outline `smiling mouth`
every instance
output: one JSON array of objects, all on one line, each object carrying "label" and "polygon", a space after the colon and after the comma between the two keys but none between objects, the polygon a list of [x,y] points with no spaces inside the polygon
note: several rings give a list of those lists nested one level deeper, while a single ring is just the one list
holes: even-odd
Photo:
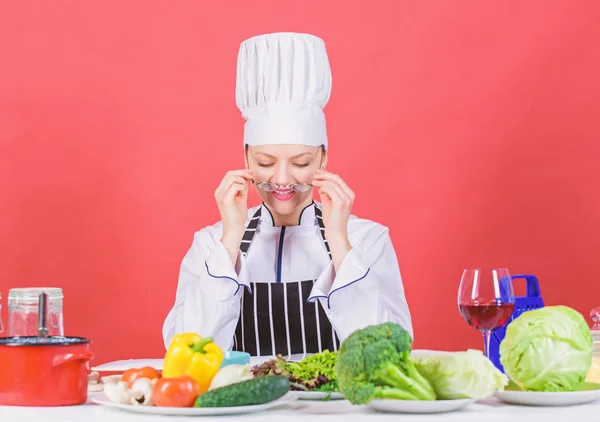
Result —
[{"label": "smiling mouth", "polygon": [[283,200],[291,199],[294,196],[295,192],[291,190],[286,190],[284,191],[278,190],[272,192],[273,195],[276,199]]}]

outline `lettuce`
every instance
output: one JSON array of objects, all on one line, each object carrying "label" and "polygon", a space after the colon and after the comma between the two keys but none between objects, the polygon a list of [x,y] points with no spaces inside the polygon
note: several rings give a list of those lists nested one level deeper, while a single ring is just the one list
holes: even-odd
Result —
[{"label": "lettuce", "polygon": [[500,361],[506,373],[521,390],[532,391],[565,392],[577,391],[584,382],[591,364],[593,341],[590,331],[583,316],[574,309],[564,306],[548,306],[543,308],[527,311],[515,318],[507,327],[505,336],[500,345]]},{"label": "lettuce", "polygon": [[481,351],[471,349],[466,351],[452,352],[416,350],[411,353],[411,357],[420,373],[432,383],[438,399],[448,400],[465,398],[484,399],[492,396],[496,390],[503,391],[509,381],[508,377],[498,370],[489,359],[485,357]]}]

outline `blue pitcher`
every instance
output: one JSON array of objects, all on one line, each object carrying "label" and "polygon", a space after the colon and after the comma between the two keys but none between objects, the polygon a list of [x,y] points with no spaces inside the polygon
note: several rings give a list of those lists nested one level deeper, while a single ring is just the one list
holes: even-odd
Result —
[{"label": "blue pitcher", "polygon": [[[500,371],[505,372],[500,362],[500,356],[499,349],[501,341],[504,339],[507,326],[516,318],[523,313],[527,311],[544,307],[544,303],[540,293],[539,283],[537,278],[533,275],[513,275],[510,279],[526,279],[526,296],[515,297],[515,305],[514,310],[507,324],[493,331],[490,337],[489,355],[490,359],[493,363]],[[500,296],[505,297],[510,295],[509,283],[507,278],[500,279]]]}]

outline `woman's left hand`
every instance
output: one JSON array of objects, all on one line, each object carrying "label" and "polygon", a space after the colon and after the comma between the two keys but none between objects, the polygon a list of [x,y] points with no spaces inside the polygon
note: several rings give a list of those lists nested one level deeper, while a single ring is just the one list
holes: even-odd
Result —
[{"label": "woman's left hand", "polygon": [[314,177],[313,184],[317,189],[321,198],[323,218],[323,222],[325,226],[325,232],[330,248],[336,269],[338,268],[341,262],[351,247],[348,237],[348,222],[355,197],[354,193],[343,180],[340,176],[320,169]]}]

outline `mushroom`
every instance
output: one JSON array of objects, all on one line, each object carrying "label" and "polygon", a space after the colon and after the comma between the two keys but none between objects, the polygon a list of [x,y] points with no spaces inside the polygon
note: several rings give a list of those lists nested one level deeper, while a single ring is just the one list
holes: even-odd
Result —
[{"label": "mushroom", "polygon": [[91,372],[88,377],[88,392],[99,392],[103,391],[103,386],[100,382],[100,376],[98,372]]},{"label": "mushroom", "polygon": [[133,405],[152,406],[153,404],[153,387],[156,382],[156,379],[152,380],[145,378],[140,378],[135,380],[130,388],[127,393],[128,395],[128,402]]},{"label": "mushroom", "polygon": [[98,372],[91,372],[88,377],[88,381],[91,383],[99,383],[100,381],[100,376]]},{"label": "mushroom", "polygon": [[122,378],[122,375],[111,375],[107,376],[101,377],[101,381],[103,384],[116,383],[120,382]]},{"label": "mushroom", "polygon": [[128,385],[124,382],[118,382],[114,383],[109,383],[105,384],[104,389],[104,393],[109,400],[116,403],[121,404],[128,404],[129,400]]}]

